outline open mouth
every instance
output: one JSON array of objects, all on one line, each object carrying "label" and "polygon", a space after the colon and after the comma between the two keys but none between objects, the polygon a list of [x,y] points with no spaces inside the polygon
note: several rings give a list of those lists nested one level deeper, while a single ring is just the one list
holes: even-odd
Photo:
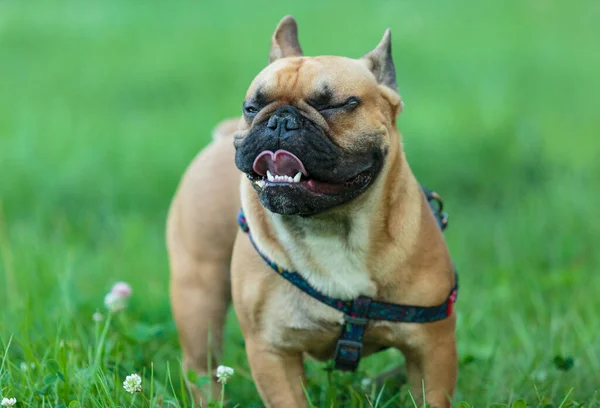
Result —
[{"label": "open mouth", "polygon": [[316,179],[309,174],[302,162],[298,157],[286,150],[278,150],[274,152],[266,150],[260,153],[253,162],[253,171],[247,175],[257,189],[262,190],[268,188],[283,186],[287,186],[305,189],[317,194],[337,194],[351,188],[368,183],[372,175],[370,169],[364,171],[344,182],[340,183],[333,183]]}]

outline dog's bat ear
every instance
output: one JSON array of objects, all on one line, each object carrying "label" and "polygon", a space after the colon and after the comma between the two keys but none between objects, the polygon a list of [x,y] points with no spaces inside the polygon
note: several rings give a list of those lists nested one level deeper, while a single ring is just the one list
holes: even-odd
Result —
[{"label": "dog's bat ear", "polygon": [[269,63],[281,58],[290,57],[302,56],[303,54],[301,47],[298,40],[298,32],[296,20],[291,16],[285,16],[278,25],[272,37],[269,55]]},{"label": "dog's bat ear", "polygon": [[374,49],[361,58],[366,62],[367,66],[374,75],[379,83],[387,86],[397,92],[396,73],[392,56],[391,39],[391,30],[387,29],[384,34],[382,39],[375,49]]}]

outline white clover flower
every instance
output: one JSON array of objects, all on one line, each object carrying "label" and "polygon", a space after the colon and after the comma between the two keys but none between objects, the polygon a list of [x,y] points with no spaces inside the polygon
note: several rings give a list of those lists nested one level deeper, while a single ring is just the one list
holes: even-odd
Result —
[{"label": "white clover flower", "polygon": [[96,322],[100,322],[104,320],[104,316],[99,312],[95,312],[92,316],[93,321]]},{"label": "white clover flower", "polygon": [[137,374],[130,374],[132,375],[128,375],[123,383],[123,388],[128,392],[132,394],[136,392],[140,392],[142,391],[142,387],[141,385],[142,381],[141,377]]},{"label": "white clover flower", "polygon": [[17,402],[16,398],[3,398],[0,404],[1,405],[5,407],[13,407],[16,403]]},{"label": "white clover flower", "polygon": [[216,374],[218,382],[225,384],[233,375],[234,373],[234,369],[230,367],[221,365],[217,367]]},{"label": "white clover flower", "polygon": [[112,292],[111,292],[106,295],[104,299],[104,303],[107,309],[112,312],[116,313],[121,311],[125,309],[127,305],[127,299],[120,296]]},{"label": "white clover flower", "polygon": [[116,295],[111,292],[110,292],[105,295],[104,300],[104,304],[106,308],[110,311],[115,312],[122,310],[124,307],[124,305]]}]

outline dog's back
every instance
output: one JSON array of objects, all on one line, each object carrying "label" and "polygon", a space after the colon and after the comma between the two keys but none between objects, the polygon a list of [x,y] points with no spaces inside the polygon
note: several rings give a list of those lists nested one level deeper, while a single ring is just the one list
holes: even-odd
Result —
[{"label": "dog's back", "polygon": [[[183,176],[171,205],[167,225],[167,240],[169,252],[184,250],[195,258],[220,259],[230,258],[234,239],[237,231],[236,216],[240,206],[239,189],[240,172],[234,165],[234,149],[231,135],[236,129],[237,120],[229,119],[218,125],[213,134],[213,141],[198,154],[189,166]],[[205,245],[199,246],[199,241]]]}]

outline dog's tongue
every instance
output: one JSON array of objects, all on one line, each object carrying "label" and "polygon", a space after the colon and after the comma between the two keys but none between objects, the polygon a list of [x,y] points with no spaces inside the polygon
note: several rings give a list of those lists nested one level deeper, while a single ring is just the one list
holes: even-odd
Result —
[{"label": "dog's tongue", "polygon": [[265,176],[268,169],[273,175],[285,175],[293,178],[299,171],[305,176],[309,176],[301,160],[293,154],[285,150],[278,150],[274,153],[266,149],[257,156],[253,164],[253,170],[260,175]]}]

